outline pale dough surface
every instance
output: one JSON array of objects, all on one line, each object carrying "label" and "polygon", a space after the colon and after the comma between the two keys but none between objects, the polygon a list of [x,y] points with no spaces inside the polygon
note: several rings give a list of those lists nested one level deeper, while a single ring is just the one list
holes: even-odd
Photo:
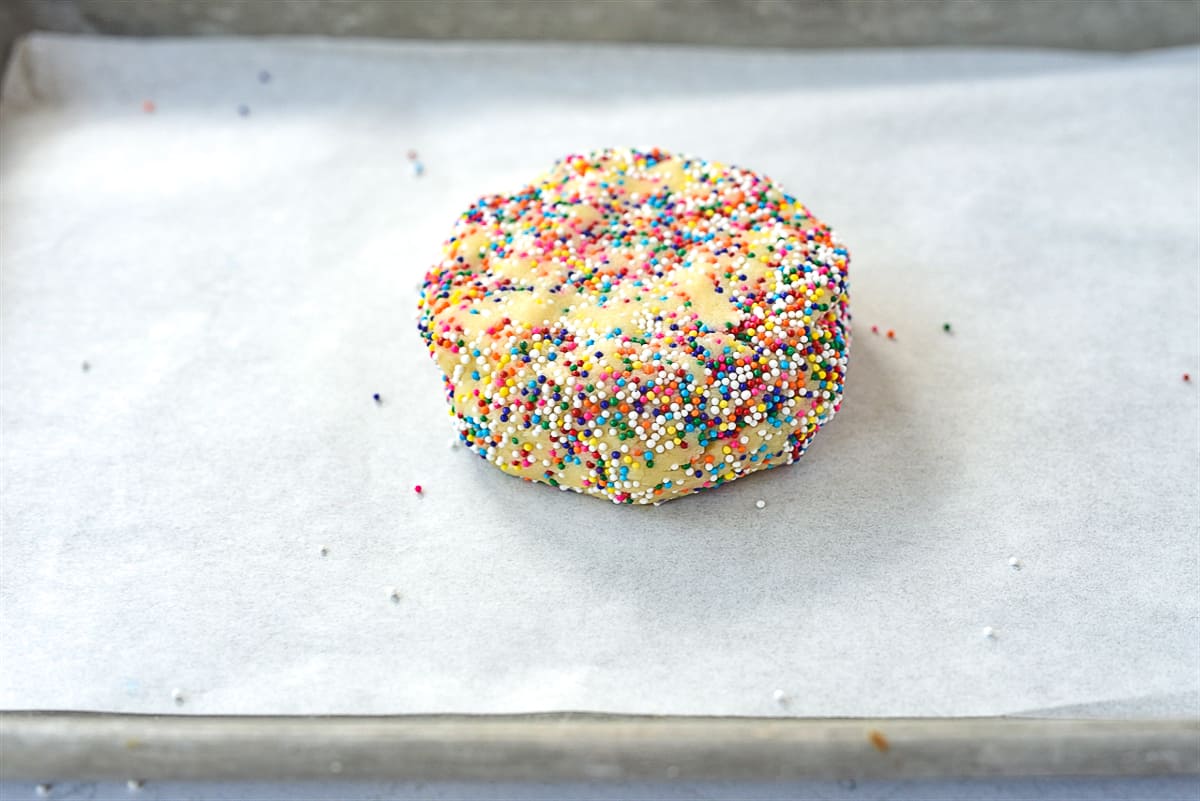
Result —
[{"label": "pale dough surface", "polygon": [[466,444],[506,473],[621,502],[656,503],[794,461],[840,405],[849,344],[848,254],[825,225],[774,183],[748,170],[658,151],[612,149],[563,158],[541,179],[511,194],[483,198],[464,214],[445,248],[445,257],[430,273],[422,297],[422,332],[445,377],[446,393]]}]

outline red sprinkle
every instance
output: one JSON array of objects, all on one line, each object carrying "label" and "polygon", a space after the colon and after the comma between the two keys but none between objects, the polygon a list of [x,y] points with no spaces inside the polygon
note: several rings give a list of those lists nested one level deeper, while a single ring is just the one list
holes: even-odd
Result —
[{"label": "red sprinkle", "polygon": [[415,485],[414,490],[417,494],[421,494],[423,490],[422,486],[418,484],[419,485]]},{"label": "red sprinkle", "polygon": [[895,334],[894,330],[888,330],[887,333],[887,337],[890,339],[895,339]]},{"label": "red sprinkle", "polygon": [[408,160],[415,161],[418,157],[418,153],[414,150],[408,150],[406,155]]},{"label": "red sprinkle", "polygon": [[144,100],[142,104],[142,108],[143,112],[148,113],[153,113],[156,109],[156,105],[153,101],[149,100]]},{"label": "red sprinkle", "polygon": [[1184,382],[1188,382],[1192,379],[1191,378],[1190,374],[1186,373],[1184,373],[1182,377]]},{"label": "red sprinkle", "polygon": [[872,324],[871,329],[872,333],[878,334],[879,332],[878,326]]}]

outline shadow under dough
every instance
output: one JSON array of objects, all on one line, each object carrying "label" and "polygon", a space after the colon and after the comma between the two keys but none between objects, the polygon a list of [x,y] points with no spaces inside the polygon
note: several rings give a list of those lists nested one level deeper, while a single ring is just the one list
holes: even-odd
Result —
[{"label": "shadow under dough", "polygon": [[523,545],[589,583],[602,582],[602,594],[636,605],[647,617],[669,617],[681,624],[744,614],[748,602],[777,603],[780,597],[795,596],[799,605],[821,603],[819,586],[871,580],[871,574],[890,566],[901,548],[930,548],[931,542],[897,535],[888,521],[926,519],[936,514],[943,484],[952,478],[958,462],[940,438],[936,421],[924,410],[921,398],[902,385],[903,378],[920,388],[920,376],[903,377],[884,351],[893,344],[870,338],[853,344],[844,405],[801,460],[658,506],[620,506],[539,485],[528,485],[528,503],[518,510]]}]

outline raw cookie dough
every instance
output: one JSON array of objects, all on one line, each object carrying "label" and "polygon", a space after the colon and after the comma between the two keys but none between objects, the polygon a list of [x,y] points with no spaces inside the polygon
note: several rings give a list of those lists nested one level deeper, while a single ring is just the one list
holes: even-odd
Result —
[{"label": "raw cookie dough", "polygon": [[773,182],[751,171],[653,150],[612,149],[561,159],[542,179],[511,194],[484,196],[462,215],[422,288],[419,329],[445,378],[445,389],[463,441],[485,459],[511,475],[624,503],[655,503],[722,484],[752,472],[794,462],[840,406],[849,345],[848,254],[828,227]]}]

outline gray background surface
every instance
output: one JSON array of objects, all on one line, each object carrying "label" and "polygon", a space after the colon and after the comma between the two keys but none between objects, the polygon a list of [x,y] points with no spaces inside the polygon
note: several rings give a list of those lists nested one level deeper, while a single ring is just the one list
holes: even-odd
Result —
[{"label": "gray background surface", "polygon": [[558,0],[355,0],[324,4],[307,0],[8,0],[0,6],[0,57],[14,37],[34,29],[121,35],[281,35],[370,36],[401,38],[661,42],[741,46],[794,47],[929,46],[1017,46],[1131,50],[1200,42],[1200,0],[924,0],[915,3],[896,0],[604,0],[585,2]]},{"label": "gray background surface", "polygon": [[[53,785],[45,797],[67,801],[321,801],[332,798],[338,801],[536,801],[611,801],[615,799],[653,799],[657,801],[964,801],[1045,801],[1193,801],[1200,796],[1200,780],[1192,777],[1140,779],[1050,779],[909,781],[695,782],[583,782],[539,784],[524,783],[408,782],[219,783],[178,782],[150,783],[133,793],[120,783],[66,782]],[[0,782],[0,801],[41,801],[34,784],[26,782]]]}]

